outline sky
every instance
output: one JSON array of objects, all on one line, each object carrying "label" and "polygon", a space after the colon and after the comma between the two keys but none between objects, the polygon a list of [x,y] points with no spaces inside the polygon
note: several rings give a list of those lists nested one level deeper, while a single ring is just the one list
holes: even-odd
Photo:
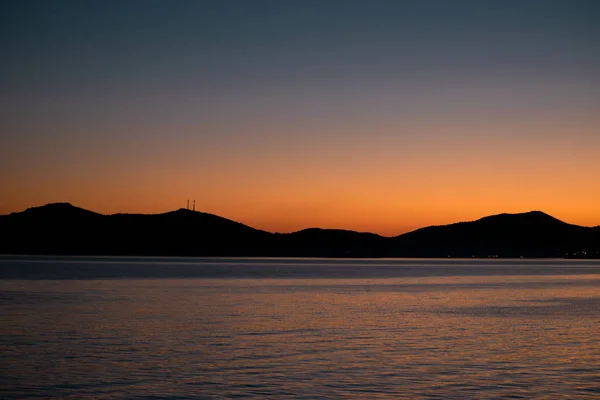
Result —
[{"label": "sky", "polygon": [[349,229],[392,236],[424,226],[472,220],[491,214],[540,210],[571,223],[596,227],[600,220],[600,2],[571,0],[401,1],[272,0],[162,1],[148,0],[60,1],[4,0],[0,8],[0,215],[61,200],[101,213],[159,213],[180,208],[195,199],[197,210],[212,213],[273,232],[289,232],[310,227]]}]

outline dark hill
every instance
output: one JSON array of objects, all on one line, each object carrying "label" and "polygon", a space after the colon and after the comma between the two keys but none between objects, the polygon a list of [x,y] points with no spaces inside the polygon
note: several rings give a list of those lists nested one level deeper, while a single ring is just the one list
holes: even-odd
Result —
[{"label": "dark hill", "polygon": [[279,245],[277,251],[283,255],[290,254],[296,256],[339,257],[379,257],[384,249],[385,244],[388,239],[372,233],[365,233],[346,230],[330,229],[311,228],[292,233],[277,235]]},{"label": "dark hill", "polygon": [[176,211],[159,214],[148,215],[136,214],[114,214],[106,217],[106,224],[109,230],[116,233],[116,239],[112,244],[114,254],[147,254],[150,248],[153,254],[164,255],[183,255],[242,256],[261,255],[270,244],[273,234],[258,230],[237,222],[211,214],[181,209]]},{"label": "dark hill", "polygon": [[149,255],[180,256],[285,256],[330,257],[485,257],[490,256],[511,257],[558,257],[571,256],[600,257],[600,227],[590,228],[568,224],[539,211],[517,214],[502,214],[482,218],[476,221],[423,228],[391,239],[374,234],[342,230],[313,228],[287,234],[275,234],[255,229],[240,223],[211,214],[182,209],[161,214],[126,214],[104,215],[79,208],[67,203],[57,203],[28,209],[22,212],[0,216],[0,253],[28,254]]},{"label": "dark hill", "polygon": [[273,235],[215,215],[182,209],[162,214],[126,214],[104,215],[95,213],[64,203],[55,203],[0,217],[0,253],[47,254],[100,254],[123,255],[188,255],[192,256],[213,255],[257,255],[270,246]]},{"label": "dark hill", "polygon": [[392,252],[403,256],[454,257],[486,257],[490,256],[509,257],[562,257],[585,249],[597,248],[599,243],[598,231],[590,228],[568,224],[539,211],[517,214],[502,214],[485,217],[473,222],[464,222],[448,225],[427,227],[393,238]]},{"label": "dark hill", "polygon": [[68,203],[54,203],[39,207],[29,208],[22,212],[8,215],[0,216],[0,252],[7,253],[29,253],[52,254],[65,252],[76,254],[80,253],[88,254],[94,245],[88,241],[88,234],[103,220],[104,216],[72,205]]},{"label": "dark hill", "polygon": [[26,221],[34,221],[38,223],[53,222],[60,221],[70,223],[75,223],[83,221],[88,221],[92,219],[102,217],[102,215],[85,209],[74,206],[69,203],[53,203],[42,206],[29,208],[20,213],[13,213],[8,216],[2,216],[7,217],[23,222]]}]

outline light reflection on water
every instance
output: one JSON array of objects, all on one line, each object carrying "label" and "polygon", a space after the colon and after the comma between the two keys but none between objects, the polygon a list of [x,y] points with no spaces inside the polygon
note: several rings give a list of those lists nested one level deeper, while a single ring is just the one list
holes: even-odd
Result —
[{"label": "light reflection on water", "polygon": [[[249,397],[260,398],[476,398],[598,398],[600,394],[600,269],[569,275],[569,265],[565,260],[562,274],[468,276],[462,273],[473,265],[453,265],[457,273],[444,276],[391,277],[283,279],[276,277],[246,278],[33,280],[0,280],[0,398],[74,398],[111,399],[152,398],[176,399]],[[336,264],[336,275],[344,268]]]}]

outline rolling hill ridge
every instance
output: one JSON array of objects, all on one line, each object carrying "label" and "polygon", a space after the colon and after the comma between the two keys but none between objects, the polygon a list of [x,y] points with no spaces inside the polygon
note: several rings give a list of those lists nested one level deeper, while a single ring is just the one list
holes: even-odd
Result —
[{"label": "rolling hill ridge", "polygon": [[376,234],[344,230],[311,228],[284,234],[266,232],[216,215],[183,209],[159,214],[123,214],[103,215],[64,203],[53,203],[0,217],[0,254],[138,255],[157,256],[256,256],[307,257],[565,257],[600,258],[600,227],[584,227],[566,223],[540,211],[535,211],[517,214],[503,214],[488,216],[475,221],[428,227],[394,237],[384,237]]}]

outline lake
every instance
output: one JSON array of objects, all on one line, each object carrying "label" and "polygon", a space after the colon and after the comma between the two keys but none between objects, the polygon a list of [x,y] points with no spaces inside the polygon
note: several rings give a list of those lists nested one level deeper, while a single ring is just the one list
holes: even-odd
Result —
[{"label": "lake", "polygon": [[0,399],[204,399],[245,398],[272,399],[407,398],[495,399],[502,398],[547,399],[593,399],[600,397],[600,260],[455,259],[441,260],[379,259],[234,259],[0,256]]}]

